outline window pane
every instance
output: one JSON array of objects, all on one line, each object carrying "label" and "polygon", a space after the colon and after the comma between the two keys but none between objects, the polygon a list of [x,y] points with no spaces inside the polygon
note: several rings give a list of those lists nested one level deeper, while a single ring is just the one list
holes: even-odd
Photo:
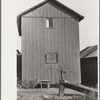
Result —
[{"label": "window pane", "polygon": [[53,26],[53,19],[51,18],[47,18],[46,21],[46,28],[54,27]]},{"label": "window pane", "polygon": [[52,27],[53,27],[53,19],[50,18],[49,21],[49,26]]},{"label": "window pane", "polygon": [[46,28],[49,28],[49,19],[46,19]]}]

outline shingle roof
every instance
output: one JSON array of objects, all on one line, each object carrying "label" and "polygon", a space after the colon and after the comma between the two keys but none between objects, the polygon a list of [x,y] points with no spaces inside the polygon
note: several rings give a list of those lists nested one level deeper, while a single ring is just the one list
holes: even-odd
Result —
[{"label": "shingle roof", "polygon": [[84,17],[76,12],[69,8],[63,4],[56,0],[46,0],[33,7],[23,12],[17,16],[17,24],[20,37],[21,35],[21,24],[20,26],[21,22],[21,16],[22,16],[27,13],[38,8],[39,7],[43,5],[49,1],[52,1],[56,3],[60,6],[67,10],[68,10],[74,14],[79,18],[79,21],[81,21]]},{"label": "shingle roof", "polygon": [[96,51],[97,49],[97,45],[93,45],[95,46],[91,46],[87,47],[81,51],[80,52],[80,57],[81,59],[84,58],[90,54]]}]

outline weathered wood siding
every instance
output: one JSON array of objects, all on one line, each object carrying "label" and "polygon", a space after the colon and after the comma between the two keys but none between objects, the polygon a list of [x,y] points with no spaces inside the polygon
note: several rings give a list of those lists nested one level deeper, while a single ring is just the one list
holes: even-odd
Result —
[{"label": "weathered wood siding", "polygon": [[[61,8],[56,5],[49,2],[42,6],[37,9],[33,10],[22,17],[22,79],[31,80],[36,80],[34,79],[41,80],[45,80],[43,79],[51,80],[51,83],[58,83],[59,81],[59,66],[64,68],[64,69],[66,72],[66,74],[64,74],[64,79],[65,79],[70,82],[75,83],[79,83],[81,82],[80,69],[79,50],[79,30],[78,21],[71,16],[64,11],[62,13],[62,8]],[[58,55],[58,63],[56,64],[46,64],[45,59],[45,54],[49,53],[47,52],[56,52]],[[46,28],[46,18],[49,18],[47,17],[52,17],[53,19],[53,28]]]}]

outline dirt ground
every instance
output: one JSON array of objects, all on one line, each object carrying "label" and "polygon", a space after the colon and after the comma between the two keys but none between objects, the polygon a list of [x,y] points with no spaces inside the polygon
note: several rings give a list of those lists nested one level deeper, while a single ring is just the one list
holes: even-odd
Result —
[{"label": "dirt ground", "polygon": [[[52,88],[46,89],[48,88],[44,88],[42,89],[18,89],[17,92],[17,100],[45,100],[42,98],[46,97],[45,98],[52,98],[52,96],[56,96],[56,98],[62,98],[63,100],[66,99],[67,100],[68,98],[68,100],[72,98],[74,96],[79,96],[84,95],[82,93],[69,89],[65,89],[64,91],[64,95],[65,96],[61,97],[58,96],[59,90],[58,88]],[[47,100],[49,99],[45,99]]]}]

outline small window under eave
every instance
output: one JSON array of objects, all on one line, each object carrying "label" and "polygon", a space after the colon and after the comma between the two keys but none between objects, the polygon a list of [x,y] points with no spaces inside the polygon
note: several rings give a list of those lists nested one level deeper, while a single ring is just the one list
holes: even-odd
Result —
[{"label": "small window under eave", "polygon": [[46,28],[53,28],[53,19],[51,18],[46,18]]}]

